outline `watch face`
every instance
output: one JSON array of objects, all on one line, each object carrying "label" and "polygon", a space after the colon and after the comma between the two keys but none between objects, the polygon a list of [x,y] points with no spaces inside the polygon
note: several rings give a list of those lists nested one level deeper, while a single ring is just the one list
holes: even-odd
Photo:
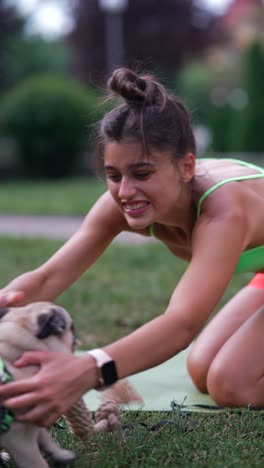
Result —
[{"label": "watch face", "polygon": [[118,379],[118,377],[116,367],[114,361],[110,361],[102,365],[101,372],[105,387],[106,386],[111,385],[117,381]]}]

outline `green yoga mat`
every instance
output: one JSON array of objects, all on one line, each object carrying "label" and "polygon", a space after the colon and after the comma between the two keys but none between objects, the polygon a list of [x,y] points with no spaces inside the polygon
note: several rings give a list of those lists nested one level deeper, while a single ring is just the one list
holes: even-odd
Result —
[{"label": "green yoga mat", "polygon": [[[184,409],[191,411],[201,411],[206,412],[219,411],[219,408],[209,396],[201,393],[196,389],[188,374],[186,366],[187,355],[189,350],[187,349],[166,362],[156,367],[130,377],[128,379],[142,398],[145,403],[139,404],[133,403],[125,406],[129,409],[141,409],[147,411],[170,411],[175,405],[180,405]],[[89,409],[93,411],[97,409],[100,403],[100,393],[93,390],[84,395],[85,401]]]}]

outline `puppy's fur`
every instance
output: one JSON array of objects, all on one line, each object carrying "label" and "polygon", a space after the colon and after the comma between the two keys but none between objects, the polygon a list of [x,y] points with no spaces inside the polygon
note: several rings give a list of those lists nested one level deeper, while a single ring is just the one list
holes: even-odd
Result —
[{"label": "puppy's fur", "polygon": [[[9,308],[0,308],[0,356],[4,359],[7,369],[15,380],[23,379],[32,375],[37,371],[36,365],[18,369],[13,365],[25,350],[49,350],[59,352],[72,353],[75,341],[72,321],[67,311],[58,305],[45,302],[38,302],[23,307]],[[13,420],[9,431],[0,433],[0,446],[8,451],[12,459],[19,468],[48,468],[48,464],[41,455],[40,448],[55,461],[64,464],[74,462],[75,454],[71,451],[60,448],[54,441],[47,430],[28,423],[23,423]]]}]

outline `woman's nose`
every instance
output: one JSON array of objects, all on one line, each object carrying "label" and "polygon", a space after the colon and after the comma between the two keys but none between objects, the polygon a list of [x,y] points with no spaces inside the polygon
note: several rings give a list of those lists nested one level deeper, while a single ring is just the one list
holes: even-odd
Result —
[{"label": "woman's nose", "polygon": [[132,197],[135,193],[135,187],[133,183],[128,178],[124,177],[123,177],[120,184],[119,191],[119,197],[121,200],[124,199],[128,199]]}]

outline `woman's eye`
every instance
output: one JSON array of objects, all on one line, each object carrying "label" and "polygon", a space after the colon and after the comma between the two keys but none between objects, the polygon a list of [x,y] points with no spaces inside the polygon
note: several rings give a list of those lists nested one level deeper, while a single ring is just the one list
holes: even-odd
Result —
[{"label": "woman's eye", "polygon": [[121,180],[121,178],[120,174],[116,173],[106,173],[106,179],[108,179],[114,182],[117,182]]},{"label": "woman's eye", "polygon": [[139,172],[135,174],[135,177],[138,179],[142,180],[148,178],[150,176],[150,172]]}]

